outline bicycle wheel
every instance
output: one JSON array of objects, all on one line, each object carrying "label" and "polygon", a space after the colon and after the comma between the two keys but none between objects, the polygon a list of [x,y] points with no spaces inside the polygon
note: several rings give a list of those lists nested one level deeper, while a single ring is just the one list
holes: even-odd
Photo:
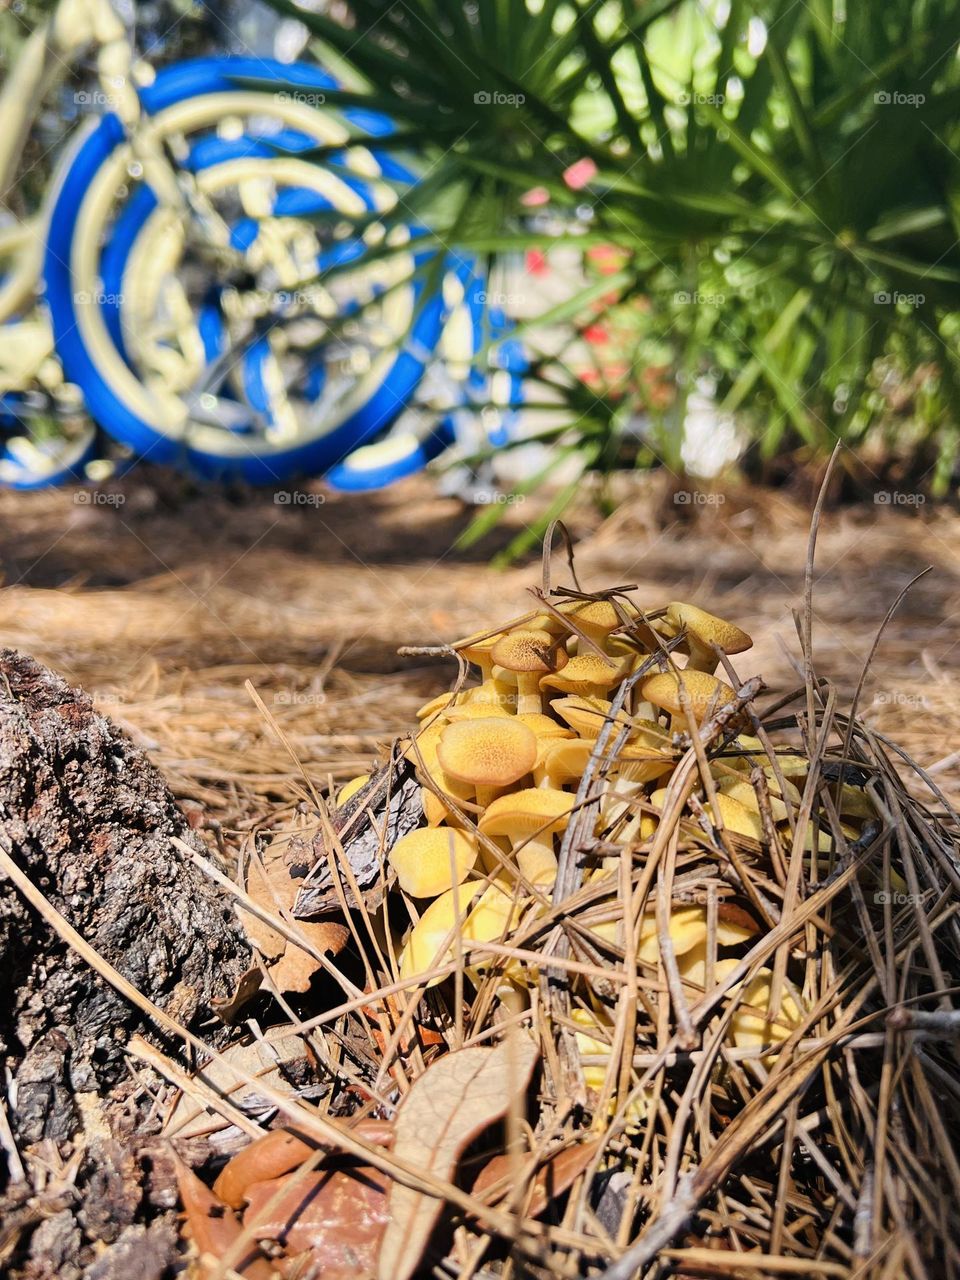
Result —
[{"label": "bicycle wheel", "polygon": [[[462,269],[447,274],[444,292],[449,314],[435,356],[416,394],[416,402],[381,439],[356,449],[329,471],[325,479],[335,489],[351,492],[378,489],[420,470],[448,452],[462,459],[477,458],[508,443],[513,437],[523,393],[522,376],[527,367],[521,344],[509,335],[511,326],[498,307],[487,308],[484,279]],[[481,361],[476,358],[488,343],[496,343],[495,353]]]},{"label": "bicycle wheel", "polygon": [[[179,462],[206,476],[238,476],[254,483],[274,483],[296,473],[318,473],[385,430],[397,418],[422,375],[444,325],[444,300],[424,288],[434,251],[418,246],[418,228],[392,228],[392,252],[367,262],[365,252],[385,239],[383,216],[415,175],[374,144],[390,123],[370,112],[328,109],[323,97],[336,83],[320,69],[250,58],[215,58],[183,63],[165,70],[140,94],[145,116],[138,136],[164,151],[192,194],[193,217],[159,199],[116,118],[108,114],[76,145],[54,203],[45,259],[45,282],[57,346],[67,377],[81,386],[89,411],[110,435],[154,461]],[[317,147],[337,148],[323,167],[305,155]]]},{"label": "bicycle wheel", "polygon": [[18,490],[33,490],[86,480],[85,467],[95,458],[97,450],[97,431],[92,424],[72,435],[53,434],[46,437],[30,433],[18,417],[20,406],[17,397],[2,397],[0,401],[0,487]]}]

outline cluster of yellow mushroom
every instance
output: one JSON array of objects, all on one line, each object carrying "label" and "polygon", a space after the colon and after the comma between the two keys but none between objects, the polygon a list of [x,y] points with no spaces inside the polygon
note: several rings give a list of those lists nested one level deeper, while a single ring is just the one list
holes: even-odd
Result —
[{"label": "cluster of yellow mushroom", "polygon": [[[492,632],[471,636],[453,647],[479,674],[479,681],[433,699],[419,710],[420,727],[403,748],[422,786],[424,825],[398,841],[387,855],[413,921],[401,943],[400,976],[430,985],[444,981],[466,945],[465,973],[478,984],[493,965],[470,960],[471,944],[505,942],[525,912],[546,912],[557,874],[559,842],[577,807],[576,791],[606,724],[618,750],[601,760],[605,788],[595,832],[607,856],[584,870],[586,879],[610,878],[610,924],[589,925],[600,941],[623,948],[624,913],[618,899],[612,846],[629,847],[640,860],[669,800],[669,780],[700,725],[738,698],[732,684],[714,673],[723,658],[751,648],[751,638],[738,627],[687,602],[643,614],[622,597],[570,599]],[[760,856],[772,826],[791,838],[807,761],[798,756],[777,755],[775,765],[757,738],[740,731],[746,722],[734,715],[725,731],[725,748],[710,760],[711,787],[697,787],[679,816],[686,844],[716,849],[718,836]],[[726,977],[738,960],[718,955],[717,948],[740,946],[760,927],[746,912],[708,927],[705,906],[676,903],[670,914],[669,933],[680,976],[692,1003],[705,988]],[[759,968],[740,989],[728,1036],[737,1045],[761,1046],[787,1037],[803,1016],[799,999],[779,982],[775,1010],[768,1010],[772,974]],[[610,1044],[609,1027],[597,1002],[582,1001],[576,1016],[581,1051],[602,1059],[598,1045]],[[537,970],[499,959],[497,996],[509,1007],[521,1007]],[[632,948],[640,963],[656,968],[660,949],[652,905]],[[611,701],[622,681],[647,667],[615,715]],[[759,765],[764,781],[758,786],[750,772]]]}]

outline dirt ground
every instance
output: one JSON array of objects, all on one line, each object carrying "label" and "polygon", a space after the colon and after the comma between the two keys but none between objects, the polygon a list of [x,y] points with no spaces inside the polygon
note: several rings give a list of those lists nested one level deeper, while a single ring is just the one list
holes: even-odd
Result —
[{"label": "dirt ground", "polygon": [[[408,725],[421,702],[448,685],[455,671],[445,660],[397,657],[397,646],[447,641],[526,610],[541,575],[539,557],[499,571],[486,567],[491,554],[536,516],[536,502],[510,505],[498,533],[467,553],[452,546],[472,514],[419,477],[376,495],[343,497],[312,485],[308,501],[278,506],[270,495],[172,494],[135,476],[108,494],[64,490],[35,494],[0,493],[0,632],[4,644],[25,650],[84,688],[152,755],[181,799],[220,824],[228,842],[257,826],[284,824],[306,792],[303,772],[322,786],[364,770],[380,744]],[[815,596],[817,666],[849,700],[883,616],[912,577],[931,565],[887,627],[861,698],[868,722],[897,738],[955,799],[960,790],[960,517],[947,510],[902,511],[887,505],[828,510],[820,531]],[[793,612],[801,603],[809,513],[806,506],[769,492],[732,491],[698,503],[678,503],[653,480],[623,481],[615,513],[604,519],[587,499],[569,515],[584,589],[635,583],[651,608],[675,598],[690,599],[734,619],[755,637],[755,649],[737,662],[741,676],[759,672],[775,693],[798,683]],[[562,555],[556,556],[554,583],[570,583]]]}]

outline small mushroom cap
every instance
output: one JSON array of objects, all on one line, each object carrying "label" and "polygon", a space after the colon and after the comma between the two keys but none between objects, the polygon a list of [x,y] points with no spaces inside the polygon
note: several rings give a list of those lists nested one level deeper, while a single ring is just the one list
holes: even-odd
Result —
[{"label": "small mushroom cap", "polygon": [[423,720],[440,713],[446,714],[457,706],[459,699],[459,695],[454,696],[447,690],[430,699],[419,708],[416,713],[418,720]]},{"label": "small mushroom cap", "polygon": [[488,805],[478,825],[481,831],[490,836],[502,836],[525,837],[558,832],[567,825],[575,803],[575,797],[565,791],[542,787],[525,789],[499,797]]},{"label": "small mushroom cap", "polygon": [[751,648],[753,643],[751,637],[734,624],[709,613],[692,604],[676,601],[667,606],[664,622],[674,636],[683,630],[702,647],[718,646],[728,655],[743,652]]},{"label": "small mushroom cap", "polygon": [[629,621],[634,611],[621,603],[622,616],[610,600],[572,600],[558,605],[559,611],[567,617],[573,625],[592,638],[601,638],[626,625],[623,619],[624,615]]},{"label": "small mushroom cap", "polygon": [[457,721],[487,718],[511,718],[511,713],[506,708],[494,703],[485,701],[471,702],[450,709],[446,714],[446,720],[451,723]]},{"label": "small mushroom cap", "polygon": [[[740,990],[741,983],[733,987],[730,993],[739,992],[740,998],[730,1023],[728,1034],[735,1046],[746,1048],[757,1048],[770,1043],[779,1043],[787,1039],[802,1021],[803,1013],[787,986],[782,986],[779,1013],[775,1020],[770,1018],[770,1007],[772,972],[764,967]],[[721,978],[738,963],[732,959],[718,963],[717,969]]]},{"label": "small mushroom cap", "polygon": [[[772,779],[776,776],[771,763],[762,763],[769,760],[766,750],[759,738],[745,734],[740,734],[731,745],[748,753],[757,759],[750,759],[747,755],[725,757],[725,761],[733,768],[748,772],[757,762],[762,764],[768,777]],[[799,755],[776,750],[776,759],[779,770],[783,777],[790,778],[806,776],[809,771],[809,761]]]},{"label": "small mushroom cap", "polygon": [[538,763],[554,782],[564,782],[578,780],[582,777],[595,744],[594,739],[572,738],[564,740],[552,740],[547,743]]},{"label": "small mushroom cap", "polygon": [[607,661],[592,653],[586,653],[572,657],[563,669],[545,676],[540,681],[540,689],[554,688],[566,692],[579,695],[587,695],[597,689],[607,689],[620,682],[624,674],[624,665],[613,660]]},{"label": "small mushroom cap", "polygon": [[[667,928],[676,957],[682,956],[707,938],[707,916],[705,907],[696,904],[672,907]],[[637,950],[638,959],[655,964],[659,956],[659,947],[656,914],[652,911],[641,916]]]},{"label": "small mushroom cap", "polygon": [[496,632],[492,635],[479,632],[454,643],[452,647],[468,661],[475,662],[479,659],[488,659],[492,648],[502,636],[503,632]]},{"label": "small mushroom cap", "polygon": [[461,884],[475,864],[478,852],[476,842],[464,832],[448,827],[435,826],[415,830],[398,840],[389,853],[389,861],[396,874],[401,888],[411,896],[419,898],[434,897],[451,889],[453,884]]},{"label": "small mushroom cap", "polygon": [[[759,841],[763,840],[763,828],[759,813],[753,811],[733,797],[722,792],[717,792],[716,799],[723,825],[726,830],[735,834]],[[705,810],[708,816],[712,816],[710,806],[705,804]]]},{"label": "small mushroom cap", "polygon": [[531,713],[525,713],[517,715],[517,720],[529,727],[535,734],[541,743],[549,740],[568,739],[574,736],[573,731],[545,714]]},{"label": "small mushroom cap", "polygon": [[569,661],[567,653],[550,634],[542,630],[518,630],[501,637],[491,650],[492,659],[497,666],[519,674],[545,675],[560,669]]},{"label": "small mushroom cap", "polygon": [[651,675],[642,684],[641,695],[645,700],[675,716],[682,717],[681,694],[681,685],[687,696],[694,719],[698,722],[703,720],[709,711],[716,710],[734,701],[737,695],[731,686],[714,676],[694,670],[686,670],[681,673],[670,671]]},{"label": "small mushroom cap", "polygon": [[437,749],[438,760],[444,771],[452,777],[475,786],[490,787],[508,786],[530,772],[536,762],[538,750],[536,737],[532,730],[513,716],[489,716],[450,723],[443,729]]},{"label": "small mushroom cap", "polygon": [[[569,695],[552,701],[551,709],[582,737],[594,739],[598,737],[609,714],[612,705],[611,701],[595,696]],[[621,728],[631,728],[631,722],[626,713],[621,711],[615,719],[615,732]]]},{"label": "small mushroom cap", "polygon": [[[506,935],[519,915],[520,905],[496,883],[489,886],[468,911],[472,893],[470,886],[444,892],[431,903],[411,932],[400,956],[400,975],[404,980],[450,961],[456,953],[455,934],[446,950],[442,946],[459,917],[466,915],[460,927],[460,938],[471,941],[491,941]],[[432,978],[427,985],[432,986],[442,981],[442,977]]]},{"label": "small mushroom cap", "polygon": [[368,773],[359,775],[345,783],[336,794],[336,805],[339,807],[344,805],[365,786],[369,780],[371,775]]},{"label": "small mushroom cap", "polygon": [[[720,791],[725,795],[736,800],[756,814],[760,812],[759,798],[753,784],[742,777],[724,778],[719,785]],[[779,785],[774,778],[768,781],[770,812],[774,822],[786,821],[788,814],[787,807],[779,792]],[[787,782],[787,796],[795,806],[801,801],[796,788]]]}]

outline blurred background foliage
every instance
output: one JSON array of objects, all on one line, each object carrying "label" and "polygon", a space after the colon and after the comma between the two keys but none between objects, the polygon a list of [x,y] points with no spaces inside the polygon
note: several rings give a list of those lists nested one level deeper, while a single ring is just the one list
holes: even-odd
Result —
[{"label": "blurred background foliage", "polygon": [[[714,472],[734,455],[748,473],[772,478],[827,453],[840,438],[871,475],[899,474],[941,495],[951,486],[960,426],[960,76],[957,57],[960,0],[888,0],[881,6],[840,1],[546,0],[345,0],[334,12],[312,13],[283,0],[272,6],[308,24],[318,53],[351,88],[332,98],[374,106],[398,122],[392,145],[418,152],[425,180],[397,208],[398,219],[417,213],[442,244],[484,255],[508,302],[518,289],[523,331],[534,354],[527,419],[535,420],[542,390],[545,431],[594,469],[629,463]],[[560,262],[569,286],[555,304],[532,306],[531,272],[549,274]],[[705,454],[690,444],[699,426],[709,439]]]}]

